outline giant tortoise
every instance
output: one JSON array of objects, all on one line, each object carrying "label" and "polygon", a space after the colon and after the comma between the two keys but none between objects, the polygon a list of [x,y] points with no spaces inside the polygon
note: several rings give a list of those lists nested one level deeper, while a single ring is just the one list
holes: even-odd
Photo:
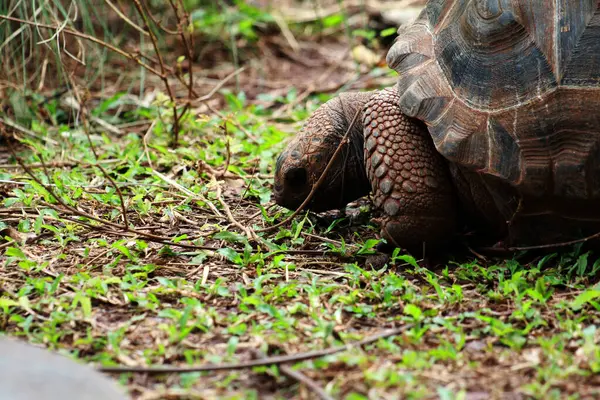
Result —
[{"label": "giant tortoise", "polygon": [[600,13],[598,0],[430,0],[414,23],[398,30],[398,36],[387,55],[388,66],[399,73],[396,86],[373,92],[344,93],[319,107],[277,160],[274,190],[275,202],[294,210],[305,200],[357,114],[358,120],[349,132],[349,138],[307,207],[315,211],[338,209],[371,192],[383,237],[393,246],[406,247],[440,243],[466,229],[492,240],[515,245],[540,244],[576,238],[600,231]]}]

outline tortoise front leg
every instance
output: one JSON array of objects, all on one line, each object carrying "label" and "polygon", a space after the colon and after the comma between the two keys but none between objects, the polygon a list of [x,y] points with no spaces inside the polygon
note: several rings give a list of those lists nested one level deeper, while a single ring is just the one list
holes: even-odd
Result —
[{"label": "tortoise front leg", "polygon": [[420,249],[423,243],[436,244],[450,238],[455,229],[457,205],[448,166],[442,156],[438,153],[424,124],[405,115],[399,110],[399,96],[395,88],[383,90],[374,95],[366,105],[364,115],[366,169],[372,186],[374,204],[383,215],[378,221],[381,227],[381,235],[389,244],[409,249]]}]

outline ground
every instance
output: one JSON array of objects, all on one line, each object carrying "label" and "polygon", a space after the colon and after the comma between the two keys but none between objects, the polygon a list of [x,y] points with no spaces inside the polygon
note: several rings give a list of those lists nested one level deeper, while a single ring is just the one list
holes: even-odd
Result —
[{"label": "ground", "polygon": [[[166,72],[159,78],[121,54],[99,61],[97,47],[89,47],[85,66],[63,56],[60,68],[45,63],[40,41],[26,57],[41,58],[18,69],[19,58],[6,58],[8,49],[22,55],[23,45],[11,43],[23,21],[3,27],[4,65],[0,81],[2,93],[0,179],[1,210],[0,332],[54,350],[99,368],[161,366],[220,366],[220,371],[153,373],[148,371],[108,372],[134,399],[284,399],[333,398],[346,399],[580,399],[600,397],[600,377],[598,256],[580,246],[510,254],[501,258],[481,255],[476,249],[451,249],[440,261],[411,256],[398,249],[387,263],[373,267],[368,261],[379,241],[367,198],[345,210],[316,215],[304,212],[287,222],[291,212],[274,205],[270,198],[275,158],[311,111],[339,91],[378,88],[393,84],[396,76],[382,63],[395,27],[381,25],[368,10],[333,1],[322,6],[333,13],[314,19],[292,12],[278,20],[268,2],[223,4],[219,12],[199,1],[188,1],[188,11],[203,24],[196,26],[192,58],[183,40],[175,34],[160,42]],[[127,54],[155,54],[144,58],[155,71],[161,68],[150,39],[137,43],[129,25],[104,28]],[[241,363],[279,355],[304,356],[304,360],[243,368]],[[173,104],[178,104],[178,137],[175,145]],[[191,69],[197,97],[185,91]],[[78,58],[77,46],[92,46],[85,37],[68,53]],[[133,9],[130,20],[143,30],[143,20]],[[11,16],[33,22],[30,9]],[[397,7],[410,7],[409,1],[399,1]],[[306,11],[306,4],[289,4]],[[364,338],[369,344],[351,346]],[[343,345],[350,345],[338,352],[329,351]],[[74,31],[85,27],[69,23]],[[27,90],[14,82],[27,82]]]}]

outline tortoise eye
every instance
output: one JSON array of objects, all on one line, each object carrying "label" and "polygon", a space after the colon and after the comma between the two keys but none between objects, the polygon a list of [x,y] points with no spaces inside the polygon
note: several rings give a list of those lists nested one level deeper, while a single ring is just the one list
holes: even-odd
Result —
[{"label": "tortoise eye", "polygon": [[285,179],[286,185],[295,188],[303,188],[307,183],[307,179],[308,175],[306,169],[298,167],[287,170],[285,174]]}]

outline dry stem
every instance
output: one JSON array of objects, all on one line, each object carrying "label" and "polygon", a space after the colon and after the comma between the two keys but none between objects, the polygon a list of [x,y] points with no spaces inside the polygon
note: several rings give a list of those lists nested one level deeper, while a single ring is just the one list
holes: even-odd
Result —
[{"label": "dry stem", "polygon": [[349,343],[341,346],[320,350],[281,356],[276,356],[237,363],[211,364],[187,367],[164,366],[144,367],[110,366],[98,366],[98,371],[113,373],[121,373],[132,372],[153,374],[176,373],[181,373],[207,371],[232,370],[246,369],[258,366],[281,365],[279,364],[293,363],[322,357],[342,352],[352,348],[359,347],[390,337],[399,335],[412,328],[412,323],[404,326],[383,331],[356,342]]},{"label": "dry stem", "polygon": [[313,186],[309,194],[302,204],[287,218],[283,221],[275,225],[255,231],[258,232],[265,232],[273,230],[288,223],[290,221],[301,212],[312,199],[317,190],[323,182],[328,173],[343,147],[347,144],[349,135],[357,120],[360,114],[360,109],[355,114],[346,132],[332,156],[324,170],[317,181]]}]

